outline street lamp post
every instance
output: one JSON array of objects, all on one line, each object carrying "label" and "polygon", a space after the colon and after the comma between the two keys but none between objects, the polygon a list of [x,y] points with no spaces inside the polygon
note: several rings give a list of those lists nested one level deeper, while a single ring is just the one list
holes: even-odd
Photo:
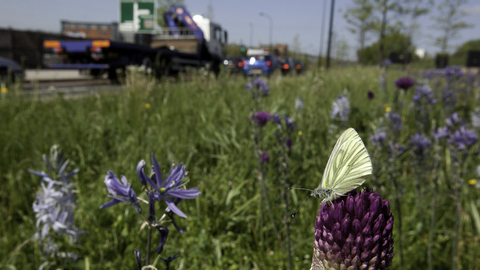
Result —
[{"label": "street lamp post", "polygon": [[269,18],[270,24],[270,29],[269,38],[270,48],[272,48],[272,40],[273,24],[273,20],[270,15],[267,14],[263,12],[259,12],[261,13],[259,15],[267,18],[268,20]]}]

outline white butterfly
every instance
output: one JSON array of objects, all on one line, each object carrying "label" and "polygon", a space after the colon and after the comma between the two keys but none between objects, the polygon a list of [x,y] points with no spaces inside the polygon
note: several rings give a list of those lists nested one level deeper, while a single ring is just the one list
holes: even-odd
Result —
[{"label": "white butterfly", "polygon": [[[349,128],[341,134],[334,147],[327,164],[319,187],[314,190],[302,189],[312,191],[308,197],[313,197],[322,199],[322,203],[331,201],[358,187],[363,184],[368,176],[372,174],[372,165],[370,157],[364,144],[357,132],[353,128]],[[298,210],[291,216],[295,215]]]}]

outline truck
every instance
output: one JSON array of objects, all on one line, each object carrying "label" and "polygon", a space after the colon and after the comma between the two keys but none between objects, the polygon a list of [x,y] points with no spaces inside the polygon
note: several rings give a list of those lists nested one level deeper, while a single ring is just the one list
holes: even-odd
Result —
[{"label": "truck", "polygon": [[109,79],[113,82],[118,82],[119,70],[125,70],[128,65],[144,66],[153,71],[157,78],[174,75],[189,68],[206,68],[218,75],[223,58],[223,47],[227,42],[228,34],[220,25],[200,15],[191,16],[184,6],[170,6],[163,15],[169,27],[162,27],[157,34],[148,36],[149,44],[137,44],[105,39],[61,40],[45,40],[43,45],[45,54],[53,54],[59,61],[47,65],[47,68],[56,69],[76,69],[89,71],[91,75],[100,75],[107,71]]}]

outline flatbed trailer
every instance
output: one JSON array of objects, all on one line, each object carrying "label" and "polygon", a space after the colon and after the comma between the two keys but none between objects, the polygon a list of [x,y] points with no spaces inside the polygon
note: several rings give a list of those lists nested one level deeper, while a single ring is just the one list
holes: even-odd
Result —
[{"label": "flatbed trailer", "polygon": [[62,59],[62,63],[48,65],[47,68],[58,69],[72,69],[89,70],[92,75],[99,75],[107,70],[109,79],[114,80],[118,80],[117,73],[119,69],[125,70],[128,65],[143,65],[148,68],[152,68],[156,76],[159,77],[177,73],[186,69],[188,66],[197,67],[207,66],[212,60],[208,54],[196,54],[183,53],[169,48],[165,46],[157,48],[152,48],[148,46],[105,40],[82,40],[78,41],[66,40],[46,40],[44,44],[45,53],[54,53],[56,57]]}]

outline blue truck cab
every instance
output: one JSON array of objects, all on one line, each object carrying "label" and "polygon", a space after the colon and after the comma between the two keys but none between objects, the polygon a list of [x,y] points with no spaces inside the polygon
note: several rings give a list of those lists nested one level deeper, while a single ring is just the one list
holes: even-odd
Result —
[{"label": "blue truck cab", "polygon": [[278,65],[276,58],[273,54],[258,54],[254,55],[250,55],[244,60],[243,67],[243,73],[245,76],[262,75],[270,76],[274,72]]}]

